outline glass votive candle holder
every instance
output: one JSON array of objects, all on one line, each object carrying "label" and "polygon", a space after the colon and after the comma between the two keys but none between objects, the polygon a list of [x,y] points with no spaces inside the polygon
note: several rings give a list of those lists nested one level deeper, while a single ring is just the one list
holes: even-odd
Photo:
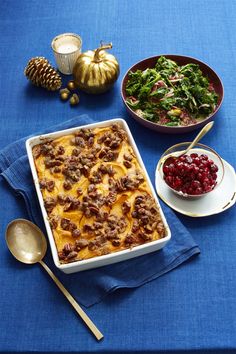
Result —
[{"label": "glass votive candle holder", "polygon": [[65,33],[57,36],[53,39],[51,44],[54,54],[57,65],[60,72],[67,75],[72,74],[75,63],[77,59],[81,52],[82,42],[82,40],[80,36],[76,34],[72,33]]}]

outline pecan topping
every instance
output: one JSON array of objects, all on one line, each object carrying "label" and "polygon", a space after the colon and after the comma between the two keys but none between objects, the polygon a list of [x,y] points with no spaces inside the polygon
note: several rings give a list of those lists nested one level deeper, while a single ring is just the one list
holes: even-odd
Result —
[{"label": "pecan topping", "polygon": [[61,168],[57,166],[53,167],[55,168],[51,168],[50,172],[53,173],[60,173],[61,172]]},{"label": "pecan topping", "polygon": [[101,211],[96,215],[97,221],[102,222],[106,221],[109,215],[108,212],[104,211]]},{"label": "pecan topping", "polygon": [[109,150],[105,155],[103,158],[103,160],[108,162],[109,161],[114,161],[116,160],[118,156],[118,152],[115,152],[111,150]]},{"label": "pecan topping", "polygon": [[89,176],[90,168],[86,165],[84,165],[81,169],[81,171],[85,177],[88,177]]},{"label": "pecan topping", "polygon": [[45,156],[54,156],[54,149],[52,145],[52,142],[47,142],[43,144],[41,144],[41,153]]},{"label": "pecan topping", "polygon": [[135,199],[135,204],[137,205],[143,202],[144,198],[141,194],[139,197],[138,195]]},{"label": "pecan topping", "polygon": [[153,229],[151,225],[147,224],[149,225],[144,225],[145,232],[149,234],[153,233]]},{"label": "pecan topping", "polygon": [[72,138],[71,143],[74,145],[76,145],[82,148],[86,147],[85,146],[85,143],[83,138],[79,136],[74,136],[76,137]]},{"label": "pecan topping", "polygon": [[72,164],[70,165],[66,166],[68,167],[63,168],[62,173],[73,182],[78,182],[80,178],[81,172],[80,174],[80,170],[79,170],[76,165]]},{"label": "pecan topping", "polygon": [[72,184],[68,181],[64,181],[63,186],[65,190],[70,190],[72,188]]},{"label": "pecan topping", "polygon": [[83,226],[83,231],[86,232],[90,232],[94,230],[92,225],[86,224]]},{"label": "pecan topping", "polygon": [[60,224],[62,229],[65,230],[69,230],[70,219],[64,218],[61,219],[61,224]]},{"label": "pecan topping", "polygon": [[79,201],[75,198],[71,197],[70,196],[68,201],[65,205],[63,209],[65,211],[69,211],[78,209],[79,205],[80,205],[80,201]]},{"label": "pecan topping", "polygon": [[109,146],[110,146],[111,149],[115,149],[118,148],[121,142],[121,140],[120,139],[116,139],[116,140],[111,142]]},{"label": "pecan topping", "polygon": [[125,167],[129,169],[130,168],[132,167],[132,163],[130,161],[126,160],[123,162],[123,163]]},{"label": "pecan topping", "polygon": [[76,240],[75,243],[75,248],[78,252],[81,248],[82,249],[88,246],[88,241],[85,239],[79,239],[81,240]]},{"label": "pecan topping", "polygon": [[98,169],[98,171],[102,173],[102,174],[106,174],[107,172],[107,167],[103,164],[101,164]]},{"label": "pecan topping", "polygon": [[93,146],[94,142],[94,137],[91,136],[88,140],[88,146],[91,147]]},{"label": "pecan topping", "polygon": [[140,231],[138,236],[144,241],[147,242],[145,241],[150,241],[152,239],[150,235],[149,235],[143,231],[142,230]]},{"label": "pecan topping", "polygon": [[149,222],[150,221],[148,215],[143,215],[145,216],[141,216],[141,220],[143,225],[147,225]]},{"label": "pecan topping", "polygon": [[78,229],[76,229],[72,231],[72,236],[76,238],[80,236],[81,235],[81,231]]},{"label": "pecan topping", "polygon": [[84,193],[83,192],[81,188],[77,188],[77,190],[76,191],[78,196],[80,196]]},{"label": "pecan topping", "polygon": [[70,198],[69,196],[59,193],[57,197],[58,203],[61,205],[65,205],[68,201],[69,203]]},{"label": "pecan topping", "polygon": [[74,148],[72,151],[72,156],[77,156],[75,157],[79,156],[80,152],[81,151],[77,148]]},{"label": "pecan topping", "polygon": [[58,225],[59,220],[59,216],[51,215],[49,218],[49,222],[52,229],[56,229]]},{"label": "pecan topping", "polygon": [[67,255],[71,252],[73,251],[73,245],[70,243],[68,243],[64,245],[63,250],[64,254]]},{"label": "pecan topping", "polygon": [[61,260],[65,260],[66,258],[66,256],[63,251],[59,251],[58,254],[59,259]]},{"label": "pecan topping", "polygon": [[157,227],[157,231],[159,234],[160,235],[164,237],[164,235],[165,229],[162,221],[158,223]]},{"label": "pecan topping", "polygon": [[78,253],[76,251],[72,251],[67,255],[67,259],[69,260],[72,259],[76,257]]},{"label": "pecan topping", "polygon": [[75,134],[76,137],[81,137],[86,140],[87,140],[91,137],[94,137],[94,134],[91,129],[87,128],[82,128],[77,132]]},{"label": "pecan topping", "polygon": [[111,205],[116,201],[117,195],[115,192],[109,192],[109,193],[106,198],[106,203],[107,205]]},{"label": "pecan topping", "polygon": [[122,210],[123,214],[127,214],[130,210],[131,209],[131,205],[130,202],[126,201],[122,204]]},{"label": "pecan topping", "polygon": [[49,168],[62,165],[63,162],[60,160],[52,159],[52,158],[47,156],[44,161],[45,167],[48,168]]},{"label": "pecan topping", "polygon": [[64,147],[60,145],[61,146],[58,146],[57,153],[58,155],[62,155],[66,152],[65,151]]},{"label": "pecan topping", "polygon": [[89,197],[93,199],[97,199],[98,197],[98,193],[95,189],[95,191],[88,193]]},{"label": "pecan topping", "polygon": [[45,189],[45,188],[49,191],[47,192],[52,192],[53,188],[54,190],[55,182],[53,180],[49,180],[45,178],[41,180],[40,183],[40,187],[41,189]]},{"label": "pecan topping", "polygon": [[122,216],[119,220],[118,225],[118,231],[121,233],[123,233],[125,230],[127,226],[127,222],[125,218],[123,217]]},{"label": "pecan topping", "polygon": [[99,248],[106,243],[106,239],[102,234],[101,236],[97,236],[94,240],[89,242],[88,247],[88,249],[92,251],[98,248]]},{"label": "pecan topping", "polygon": [[90,184],[88,187],[88,193],[93,192],[95,189],[96,191],[96,187],[95,184]]},{"label": "pecan topping", "polygon": [[105,149],[103,148],[100,152],[98,156],[100,158],[102,158],[106,155],[107,149]]},{"label": "pecan topping", "polygon": [[112,165],[111,165],[107,168],[107,172],[110,177],[113,177],[115,173],[114,169]]},{"label": "pecan topping", "polygon": [[94,171],[93,174],[89,179],[91,183],[96,184],[101,183],[102,181],[102,177],[100,173],[98,172],[100,171]]},{"label": "pecan topping", "polygon": [[132,155],[125,153],[123,156],[124,160],[131,161],[132,161],[133,158]]},{"label": "pecan topping", "polygon": [[44,204],[46,209],[48,213],[52,213],[51,212],[56,205],[57,203],[56,199],[52,197],[48,197],[44,200]]},{"label": "pecan topping", "polygon": [[133,223],[132,230],[131,229],[132,233],[136,233],[139,229],[140,225],[139,227],[139,223],[137,219],[135,219]]},{"label": "pecan topping", "polygon": [[121,244],[120,240],[116,239],[115,239],[113,240],[112,241],[112,245],[116,247],[120,246],[120,242]]},{"label": "pecan topping", "polygon": [[107,221],[108,225],[112,230],[116,228],[118,220],[118,217],[116,215],[112,214],[108,216]]},{"label": "pecan topping", "polygon": [[53,190],[55,186],[55,182],[52,180],[50,180],[46,182],[46,188],[49,192],[53,191]]},{"label": "pecan topping", "polygon": [[135,239],[134,236],[129,234],[129,235],[126,236],[125,241],[124,241],[126,245],[130,246],[135,243]]},{"label": "pecan topping", "polygon": [[95,230],[103,228],[103,224],[100,222],[96,222],[98,221],[94,222],[94,224],[93,225]]},{"label": "pecan topping", "polygon": [[37,159],[41,154],[41,145],[37,145],[33,147],[33,155],[34,159]]},{"label": "pecan topping", "polygon": [[89,209],[92,214],[96,214],[96,216],[99,212],[99,209],[96,204],[92,204],[92,202],[89,206]]},{"label": "pecan topping", "polygon": [[112,230],[112,231],[108,229],[109,230],[104,230],[108,232],[106,232],[106,237],[108,240],[112,240],[117,238],[118,236],[118,231],[116,230]]},{"label": "pecan topping", "polygon": [[97,247],[94,241],[90,241],[88,245],[88,248],[90,251],[94,251]]},{"label": "pecan topping", "polygon": [[76,229],[77,228],[76,224],[71,222],[70,219],[64,218],[61,219],[61,224],[60,224],[62,229],[66,231],[72,231]]}]

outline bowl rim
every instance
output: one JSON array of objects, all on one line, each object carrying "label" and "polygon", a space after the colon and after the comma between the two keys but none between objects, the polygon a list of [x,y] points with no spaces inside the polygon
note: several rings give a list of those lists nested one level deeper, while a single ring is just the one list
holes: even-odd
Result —
[{"label": "bowl rim", "polygon": [[[121,84],[121,88],[120,90],[122,99],[128,111],[132,112],[132,114],[136,115],[138,119],[139,119],[154,127],[164,127],[174,131],[174,130],[178,131],[184,128],[190,127],[197,126],[202,123],[206,120],[211,119],[219,110],[223,102],[224,98],[224,86],[222,81],[218,74],[215,71],[215,70],[203,61],[197,58],[180,54],[158,54],[160,55],[150,56],[152,57],[147,57],[137,62],[131,66],[129,68],[125,73],[122,79]],[[133,67],[146,61],[149,60],[160,58],[162,56],[164,56],[170,59],[172,58],[170,57],[178,57],[193,60],[197,62],[201,65],[201,64],[205,65],[208,69],[210,69],[217,78],[220,84],[222,90],[222,94],[220,98],[220,101],[216,108],[214,112],[213,112],[201,121],[194,124],[190,124],[187,126],[167,126],[152,122],[147,120],[140,116],[135,113],[135,111],[130,108],[126,102],[126,100],[123,92],[125,91],[124,82],[129,73],[132,69]]]},{"label": "bowl rim", "polygon": [[215,187],[211,190],[205,193],[200,194],[196,195],[189,194],[178,191],[169,186],[165,181],[163,177],[163,167],[164,163],[162,162],[162,158],[171,150],[176,147],[178,147],[182,146],[186,144],[191,144],[191,142],[183,142],[173,145],[164,151],[159,160],[157,165],[157,169],[156,170],[160,173],[161,177],[165,183],[168,188],[181,197],[186,198],[199,198],[207,195],[218,188],[222,182],[224,178],[225,172],[224,164],[222,159],[220,155],[212,148],[206,145],[201,143],[198,143],[189,151],[194,150],[195,147],[199,147],[203,149],[203,150],[207,152],[207,150],[216,155],[220,162],[221,167],[222,171],[222,175],[220,179],[217,183]]}]

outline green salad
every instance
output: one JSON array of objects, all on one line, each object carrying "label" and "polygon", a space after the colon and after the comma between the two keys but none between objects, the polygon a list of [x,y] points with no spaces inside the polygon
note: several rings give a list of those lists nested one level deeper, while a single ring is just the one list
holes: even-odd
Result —
[{"label": "green salad", "polygon": [[218,98],[213,86],[209,81],[207,77],[205,77],[197,64],[190,63],[182,66],[180,66],[174,61],[163,56],[158,59],[154,68],[148,68],[144,71],[140,70],[133,72],[129,71],[129,78],[126,85],[126,103],[134,112],[143,118],[161,125],[172,126],[184,126],[197,123],[205,118],[215,111],[217,106]]}]

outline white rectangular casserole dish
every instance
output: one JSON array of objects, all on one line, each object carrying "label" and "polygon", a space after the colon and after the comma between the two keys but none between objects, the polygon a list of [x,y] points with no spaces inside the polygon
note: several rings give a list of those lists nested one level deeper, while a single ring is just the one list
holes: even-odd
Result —
[{"label": "white rectangular casserole dish", "polygon": [[[82,271],[88,269],[95,268],[109,264],[115,263],[152,252],[156,251],[164,247],[171,237],[171,233],[168,225],[159,203],[153,187],[150,180],[145,167],[138,150],[131,133],[127,124],[123,119],[118,118],[91,124],[85,125],[69,129],[59,131],[29,138],[26,142],[26,148],[32,174],[38,198],[42,213],[48,236],[54,262],[57,268],[58,268],[65,273],[72,273]],[[40,188],[39,181],[34,161],[32,150],[35,145],[39,144],[48,139],[55,139],[65,135],[72,134],[82,128],[96,128],[110,126],[116,123],[120,124],[127,134],[129,139],[129,142],[133,150],[142,169],[152,193],[152,195],[158,206],[166,231],[166,235],[164,238],[131,248],[113,253],[92,258],[65,264],[60,263],[54,237],[50,226],[47,213],[45,208],[42,194]]]}]

